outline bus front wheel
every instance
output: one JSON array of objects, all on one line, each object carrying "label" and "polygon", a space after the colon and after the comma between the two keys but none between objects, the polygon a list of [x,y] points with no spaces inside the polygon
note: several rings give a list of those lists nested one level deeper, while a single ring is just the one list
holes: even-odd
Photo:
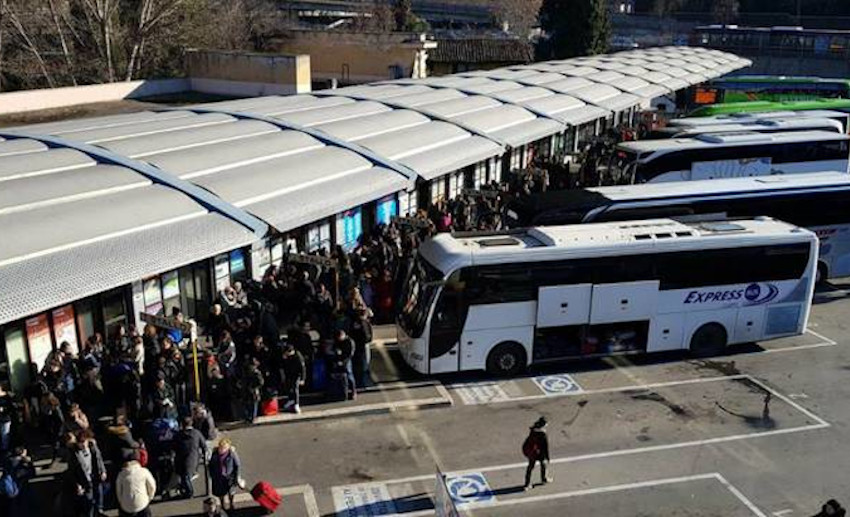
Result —
[{"label": "bus front wheel", "polygon": [[514,376],[520,373],[525,369],[527,360],[525,348],[517,342],[506,342],[498,345],[492,350],[488,356],[487,363],[487,370],[490,374],[505,377]]},{"label": "bus front wheel", "polygon": [[693,355],[697,357],[707,357],[719,354],[725,349],[727,342],[727,333],[724,327],[717,323],[707,323],[698,328],[691,338],[690,345],[690,350]]}]

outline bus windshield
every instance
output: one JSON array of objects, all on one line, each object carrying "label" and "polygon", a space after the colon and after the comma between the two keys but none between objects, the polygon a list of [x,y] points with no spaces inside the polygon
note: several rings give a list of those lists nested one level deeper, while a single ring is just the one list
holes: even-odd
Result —
[{"label": "bus windshield", "polygon": [[635,169],[636,171],[638,157],[636,153],[620,150],[616,150],[612,155],[609,164],[608,173],[608,177],[617,184],[628,183],[632,183],[635,176]]},{"label": "bus windshield", "polygon": [[439,283],[443,277],[440,271],[421,257],[418,254],[403,290],[401,299],[402,303],[399,315],[399,323],[406,333],[411,337],[417,338],[421,336],[424,330],[429,308],[432,302]]}]

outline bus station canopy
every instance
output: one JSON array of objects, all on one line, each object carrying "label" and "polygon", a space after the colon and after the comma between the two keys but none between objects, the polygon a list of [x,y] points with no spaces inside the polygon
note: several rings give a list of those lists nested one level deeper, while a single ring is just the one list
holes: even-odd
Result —
[{"label": "bus station canopy", "polygon": [[636,106],[651,96],[670,92],[751,64],[729,53],[703,49],[665,47],[417,80],[401,79],[299,95],[259,97],[168,109],[0,129],[0,324],[262,240],[271,230],[285,232],[412,187],[417,181],[433,179],[581,124]]}]

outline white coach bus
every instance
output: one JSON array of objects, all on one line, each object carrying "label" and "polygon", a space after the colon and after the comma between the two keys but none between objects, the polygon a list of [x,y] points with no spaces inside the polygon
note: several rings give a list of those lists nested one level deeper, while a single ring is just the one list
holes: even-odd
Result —
[{"label": "white coach bus", "polygon": [[722,133],[726,134],[747,132],[765,134],[794,131],[821,131],[832,132],[841,134],[845,132],[844,126],[838,121],[826,118],[797,118],[779,119],[760,119],[749,121],[730,122],[706,125],[697,125],[689,126],[685,125],[671,126],[660,128],[650,133],[647,139],[691,138],[705,134],[717,134]]},{"label": "white coach bus", "polygon": [[747,132],[737,133],[704,134],[691,138],[650,140],[627,142],[617,145],[609,163],[608,177],[619,184],[696,180],[781,174],[807,173],[825,171],[848,171],[848,158],[850,154],[850,136],[833,132],[815,131],[795,131],[767,134]]},{"label": "white coach bus", "polygon": [[762,121],[774,119],[780,119],[787,120],[792,119],[825,118],[838,122],[842,125],[844,132],[848,132],[850,125],[850,114],[844,112],[832,110],[800,110],[795,111],[755,112],[744,112],[702,117],[686,117],[668,120],[666,125],[681,127],[685,126],[690,127],[735,123]]},{"label": "white coach bus", "polygon": [[439,235],[422,245],[405,287],[398,322],[399,347],[406,362],[419,372],[431,374],[482,369],[498,375],[514,375],[532,363],[570,358],[687,349],[700,356],[721,352],[727,345],[797,335],[805,330],[813,291],[818,252],[816,236],[808,230],[767,218],[683,224],[669,219],[532,228],[494,234]]},{"label": "white coach bus", "polygon": [[809,229],[820,238],[818,280],[850,276],[850,174],[839,172],[818,173],[724,179],[714,180],[653,183],[545,192],[517,198],[507,204],[504,221],[509,228],[634,220],[665,217],[681,220],[712,219],[768,216]]}]

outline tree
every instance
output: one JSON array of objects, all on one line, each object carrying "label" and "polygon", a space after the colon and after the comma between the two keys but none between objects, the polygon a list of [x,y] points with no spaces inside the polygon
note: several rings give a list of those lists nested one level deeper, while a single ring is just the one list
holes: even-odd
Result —
[{"label": "tree", "polygon": [[541,26],[545,34],[538,46],[538,55],[543,59],[562,59],[572,57],[598,54],[607,51],[611,33],[610,19],[607,0],[543,0],[540,11]]},{"label": "tree", "polygon": [[723,24],[729,24],[733,23],[737,20],[740,7],[739,0],[714,0],[712,7],[712,13],[716,22]]},{"label": "tree", "polygon": [[395,23],[395,31],[408,31],[409,21],[412,16],[412,5],[411,0],[395,0],[393,11]]}]

